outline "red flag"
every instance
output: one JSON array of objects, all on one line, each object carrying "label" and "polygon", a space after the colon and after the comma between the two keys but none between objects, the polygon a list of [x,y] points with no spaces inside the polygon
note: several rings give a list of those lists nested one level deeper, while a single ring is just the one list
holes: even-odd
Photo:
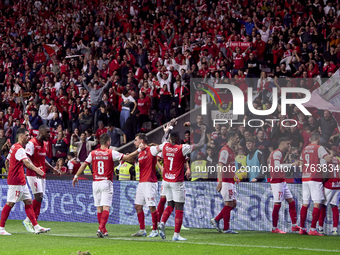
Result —
[{"label": "red flag", "polygon": [[50,57],[54,55],[59,50],[58,46],[57,46],[54,44],[44,44],[43,46],[45,50],[48,54]]}]

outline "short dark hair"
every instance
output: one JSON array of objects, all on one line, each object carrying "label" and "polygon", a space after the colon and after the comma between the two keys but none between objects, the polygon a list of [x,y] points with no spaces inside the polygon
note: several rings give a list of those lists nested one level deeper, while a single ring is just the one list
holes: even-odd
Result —
[{"label": "short dark hair", "polygon": [[226,135],[226,138],[228,142],[231,138],[232,138],[236,136],[238,134],[234,131],[233,130],[229,131]]},{"label": "short dark hair", "polygon": [[105,133],[101,135],[100,138],[100,144],[102,145],[106,145],[108,141],[110,141],[111,138],[109,134]]},{"label": "short dark hair", "polygon": [[39,132],[41,132],[45,130],[45,129],[49,129],[49,127],[48,126],[43,124],[44,125],[39,126]]},{"label": "short dark hair", "polygon": [[18,136],[27,133],[25,132],[30,132],[25,128],[19,128],[17,131],[16,135]]},{"label": "short dark hair", "polygon": [[142,140],[146,143],[148,140],[147,136],[145,135],[147,134],[142,133],[138,133],[138,135],[137,133],[135,137],[137,137]]},{"label": "short dark hair", "polygon": [[289,141],[292,139],[289,137],[281,137],[278,141],[278,145],[279,145],[283,142]]},{"label": "short dark hair", "polygon": [[172,132],[170,135],[169,140],[170,138],[171,142],[176,143],[174,144],[178,144],[180,139],[180,136],[178,132]]},{"label": "short dark hair", "polygon": [[316,140],[320,139],[320,134],[317,132],[313,132],[311,135],[310,140],[313,141],[318,141]]}]

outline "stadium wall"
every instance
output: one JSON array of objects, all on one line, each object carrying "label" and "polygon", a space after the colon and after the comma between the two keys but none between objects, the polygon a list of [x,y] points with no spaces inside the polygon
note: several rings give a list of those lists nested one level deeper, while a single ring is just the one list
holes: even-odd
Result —
[{"label": "stadium wall", "polygon": [[[72,182],[63,180],[48,180],[39,220],[50,221],[73,222],[97,223],[96,209],[93,204],[92,187],[92,181],[84,180],[80,180],[80,185],[75,188],[72,187]],[[269,183],[240,183],[237,187],[237,207],[232,211],[231,218],[231,228],[239,230],[245,230],[268,231],[271,229],[273,201]],[[210,224],[210,219],[217,215],[220,211],[224,204],[221,195],[216,192],[216,183],[212,182],[186,182],[186,203],[184,207],[184,226],[191,228],[213,228]],[[139,225],[134,207],[134,202],[135,194],[138,182],[134,181],[129,181],[125,182],[113,181],[114,192],[114,196],[109,219],[109,224]],[[280,212],[279,228],[284,231],[290,232],[291,226],[287,202],[283,202]],[[302,186],[298,184],[288,184],[296,203],[298,215],[302,204]],[[26,217],[23,203],[18,203],[13,209],[10,215],[10,219],[22,220]],[[5,179],[0,179],[0,209],[2,209],[6,202],[7,192],[8,187]],[[332,215],[329,207],[325,224],[325,231],[331,231]],[[151,215],[146,205],[144,208],[146,224],[151,226]],[[167,226],[174,226],[174,212],[169,219]],[[307,218],[307,226],[311,223],[311,208]],[[161,182],[158,188],[160,192]]]}]

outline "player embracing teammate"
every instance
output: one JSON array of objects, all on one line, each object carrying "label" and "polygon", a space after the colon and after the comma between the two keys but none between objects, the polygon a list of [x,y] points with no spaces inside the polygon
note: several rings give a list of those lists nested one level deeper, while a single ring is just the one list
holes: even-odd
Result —
[{"label": "player embracing teammate", "polygon": [[[140,178],[138,186],[136,191],[135,206],[139,223],[140,225],[140,230],[136,233],[131,236],[135,237],[142,236],[146,236],[145,223],[145,218],[143,208],[144,203],[149,207],[151,214],[153,227],[152,231],[148,237],[154,237],[158,236],[157,228],[158,218],[158,213],[156,209],[156,203],[158,187],[158,182],[156,174],[157,154],[159,153],[156,146],[152,146],[150,147],[146,147],[141,151],[139,152],[138,159],[140,171]],[[147,144],[147,138],[145,134],[140,133],[136,135],[134,143],[137,149],[141,144]]]},{"label": "player embracing teammate", "polygon": [[35,214],[33,208],[32,204],[31,195],[28,189],[25,178],[24,165],[29,169],[35,172],[39,176],[44,176],[44,171],[40,168],[36,167],[31,161],[27,155],[24,148],[28,141],[29,133],[28,129],[20,128],[17,131],[18,142],[13,145],[12,146],[9,153],[7,157],[6,166],[8,170],[8,176],[7,181],[8,185],[7,202],[3,209],[1,213],[0,231],[0,235],[12,235],[5,230],[5,224],[10,212],[14,205],[18,202],[23,201],[25,205],[25,210],[26,214],[33,226],[34,232],[37,234],[49,232],[50,228],[44,228],[40,226],[37,222]]},{"label": "player embracing teammate", "polygon": [[163,187],[168,203],[168,205],[163,214],[160,224],[158,225],[159,233],[162,239],[166,239],[165,230],[165,225],[174,208],[176,209],[175,220],[175,228],[172,240],[175,241],[184,241],[187,239],[180,236],[180,232],[183,219],[183,209],[185,201],[184,165],[186,161],[186,155],[190,154],[194,150],[202,148],[204,145],[206,128],[203,124],[201,127],[201,137],[199,143],[191,145],[185,144],[180,144],[180,137],[178,132],[171,132],[176,121],[172,121],[171,126],[164,135],[163,140],[165,140],[169,135],[169,142],[165,142],[158,146],[158,151],[162,152],[164,162],[163,173]]},{"label": "player embracing teammate", "polygon": [[314,206],[312,215],[312,219],[311,228],[308,234],[315,236],[322,236],[323,234],[319,233],[316,229],[316,224],[319,219],[320,215],[320,210],[321,204],[325,198],[324,196],[323,183],[322,168],[325,168],[328,172],[326,163],[332,163],[332,158],[326,151],[323,146],[319,145],[320,141],[320,134],[316,132],[311,135],[310,140],[311,144],[305,147],[302,153],[300,158],[300,162],[303,162],[302,182],[303,194],[303,203],[300,214],[300,223],[301,229],[299,233],[300,235],[307,234],[305,223],[307,216],[308,207],[311,200],[314,202]]}]

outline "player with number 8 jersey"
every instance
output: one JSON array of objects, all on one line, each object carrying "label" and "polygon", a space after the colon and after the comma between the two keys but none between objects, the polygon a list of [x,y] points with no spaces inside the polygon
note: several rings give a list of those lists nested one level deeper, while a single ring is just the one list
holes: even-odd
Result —
[{"label": "player with number 8 jersey", "polygon": [[142,144],[139,149],[129,155],[125,155],[109,148],[111,144],[111,137],[107,134],[102,134],[100,137],[100,143],[101,147],[91,152],[86,159],[74,177],[73,182],[73,187],[78,181],[78,176],[82,174],[86,167],[90,164],[92,164],[93,178],[93,192],[94,204],[97,208],[97,213],[99,228],[97,232],[97,236],[101,238],[108,235],[105,227],[108,220],[110,207],[111,207],[113,196],[113,182],[114,161],[131,161],[138,153],[143,148]]}]

